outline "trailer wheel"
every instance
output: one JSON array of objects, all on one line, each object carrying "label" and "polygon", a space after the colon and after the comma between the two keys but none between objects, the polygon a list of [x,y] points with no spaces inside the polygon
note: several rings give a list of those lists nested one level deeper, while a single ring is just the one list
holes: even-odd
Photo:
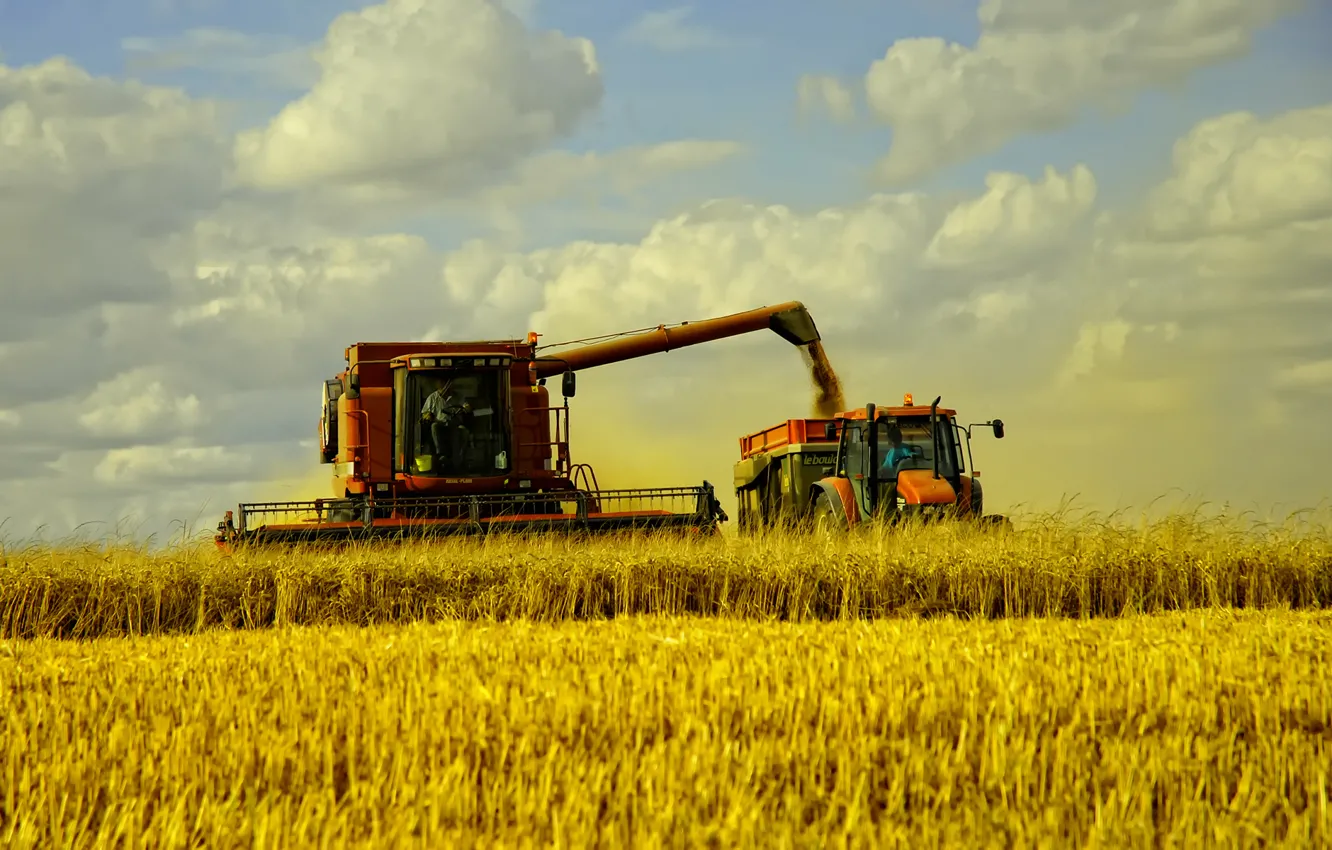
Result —
[{"label": "trailer wheel", "polygon": [[980,517],[980,524],[982,528],[991,531],[1002,533],[1012,533],[1014,529],[1011,521],[1006,515],[990,514]]}]

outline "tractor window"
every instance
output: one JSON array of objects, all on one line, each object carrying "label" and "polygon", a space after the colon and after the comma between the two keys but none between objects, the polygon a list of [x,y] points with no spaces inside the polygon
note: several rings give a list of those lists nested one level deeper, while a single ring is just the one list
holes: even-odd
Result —
[{"label": "tractor window", "polygon": [[[939,456],[939,471],[942,476],[951,477],[958,473],[956,441],[947,419],[940,417],[938,425],[938,444],[931,437],[931,426],[928,417],[898,418],[897,425],[902,435],[902,446],[911,452],[911,456],[898,461],[894,467],[897,472],[914,469],[933,470],[936,450]],[[881,421],[878,425],[879,456],[881,464],[893,447],[889,440],[890,424]]]},{"label": "tractor window", "polygon": [[865,470],[867,447],[865,440],[866,433],[863,422],[846,421],[843,427],[843,450],[841,454],[841,467],[837,470],[840,475],[853,475]]},{"label": "tractor window", "polygon": [[406,437],[407,472],[411,475],[461,477],[501,475],[508,471],[512,461],[503,407],[509,372],[499,369],[477,370],[414,370],[408,374],[403,403]]},{"label": "tractor window", "polygon": [[332,462],[336,457],[339,450],[338,435],[338,401],[343,393],[343,386],[340,379],[325,380],[321,403],[321,422],[320,426],[321,456],[325,462]]},{"label": "tractor window", "polygon": [[[958,471],[962,473],[967,471],[967,466],[971,461],[969,439],[964,428],[954,422],[951,426],[957,449]],[[964,439],[966,442],[966,451],[964,455],[963,451]]]}]

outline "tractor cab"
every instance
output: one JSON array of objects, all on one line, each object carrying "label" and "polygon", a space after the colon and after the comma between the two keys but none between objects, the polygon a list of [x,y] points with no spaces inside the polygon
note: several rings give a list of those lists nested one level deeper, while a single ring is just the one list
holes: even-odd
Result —
[{"label": "tractor cab", "polygon": [[[956,411],[938,408],[939,398],[927,407],[915,405],[908,394],[902,407],[878,407],[872,403],[859,410],[840,415],[840,439],[834,465],[825,472],[848,483],[861,517],[916,513],[935,514],[957,505],[965,511],[971,504],[971,479],[963,480],[964,464],[960,435],[967,431],[955,422]],[[838,428],[832,422],[827,426],[830,436]]]}]

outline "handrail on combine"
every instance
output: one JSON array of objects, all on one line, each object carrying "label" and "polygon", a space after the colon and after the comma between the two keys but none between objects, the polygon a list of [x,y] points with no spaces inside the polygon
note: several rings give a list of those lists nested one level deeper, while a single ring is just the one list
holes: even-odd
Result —
[{"label": "handrail on combine", "polygon": [[356,450],[364,450],[363,458],[366,469],[371,467],[371,457],[369,436],[371,425],[368,411],[361,409],[348,411],[349,414],[362,416],[365,421],[361,432],[364,442],[355,444],[348,444],[347,448],[350,452],[353,464],[356,460]]},{"label": "handrail on combine", "polygon": [[[561,406],[531,407],[527,408],[528,412],[540,413],[544,412],[553,414],[554,428],[554,439],[549,441],[517,441],[518,447],[523,448],[555,447],[554,472],[561,477],[567,477],[570,466],[570,454],[567,434],[568,428],[567,421],[569,409],[567,403]],[[561,414],[564,420],[563,431],[561,427]]]},{"label": "handrail on combine", "polygon": [[585,463],[571,465],[569,477],[574,487],[595,492],[600,490],[595,473],[591,465]]}]

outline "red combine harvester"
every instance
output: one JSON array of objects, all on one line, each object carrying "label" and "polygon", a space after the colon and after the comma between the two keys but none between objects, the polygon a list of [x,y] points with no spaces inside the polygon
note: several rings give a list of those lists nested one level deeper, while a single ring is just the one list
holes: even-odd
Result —
[{"label": "red combine harvester", "polygon": [[[796,346],[810,346],[821,337],[802,303],[794,301],[713,319],[624,333],[557,353],[537,353],[560,345],[538,346],[536,332],[521,340],[432,343],[410,342],[356,343],[345,350],[347,368],[324,384],[319,460],[332,466],[331,499],[241,504],[219,523],[215,541],[225,552],[238,543],[287,543],[322,540],[359,540],[427,533],[474,533],[492,530],[609,532],[630,529],[681,529],[712,534],[726,518],[711,486],[600,490],[589,465],[570,463],[567,397],[574,396],[577,371],[766,329]],[[552,407],[545,379],[562,374],[563,405]]]},{"label": "red combine harvester", "polygon": [[786,525],[813,524],[817,529],[844,530],[860,526],[872,518],[892,522],[907,518],[968,520],[1009,529],[1012,523],[1003,515],[986,515],[978,470],[966,470],[971,457],[971,428],[978,424],[990,428],[996,438],[1004,438],[1004,423],[998,419],[965,427],[956,421],[957,411],[939,407],[939,397],[930,406],[915,405],[909,393],[901,406],[879,407],[871,403],[862,408],[836,413],[832,419],[792,419],[740,438],[741,457],[733,469],[741,532]]}]

